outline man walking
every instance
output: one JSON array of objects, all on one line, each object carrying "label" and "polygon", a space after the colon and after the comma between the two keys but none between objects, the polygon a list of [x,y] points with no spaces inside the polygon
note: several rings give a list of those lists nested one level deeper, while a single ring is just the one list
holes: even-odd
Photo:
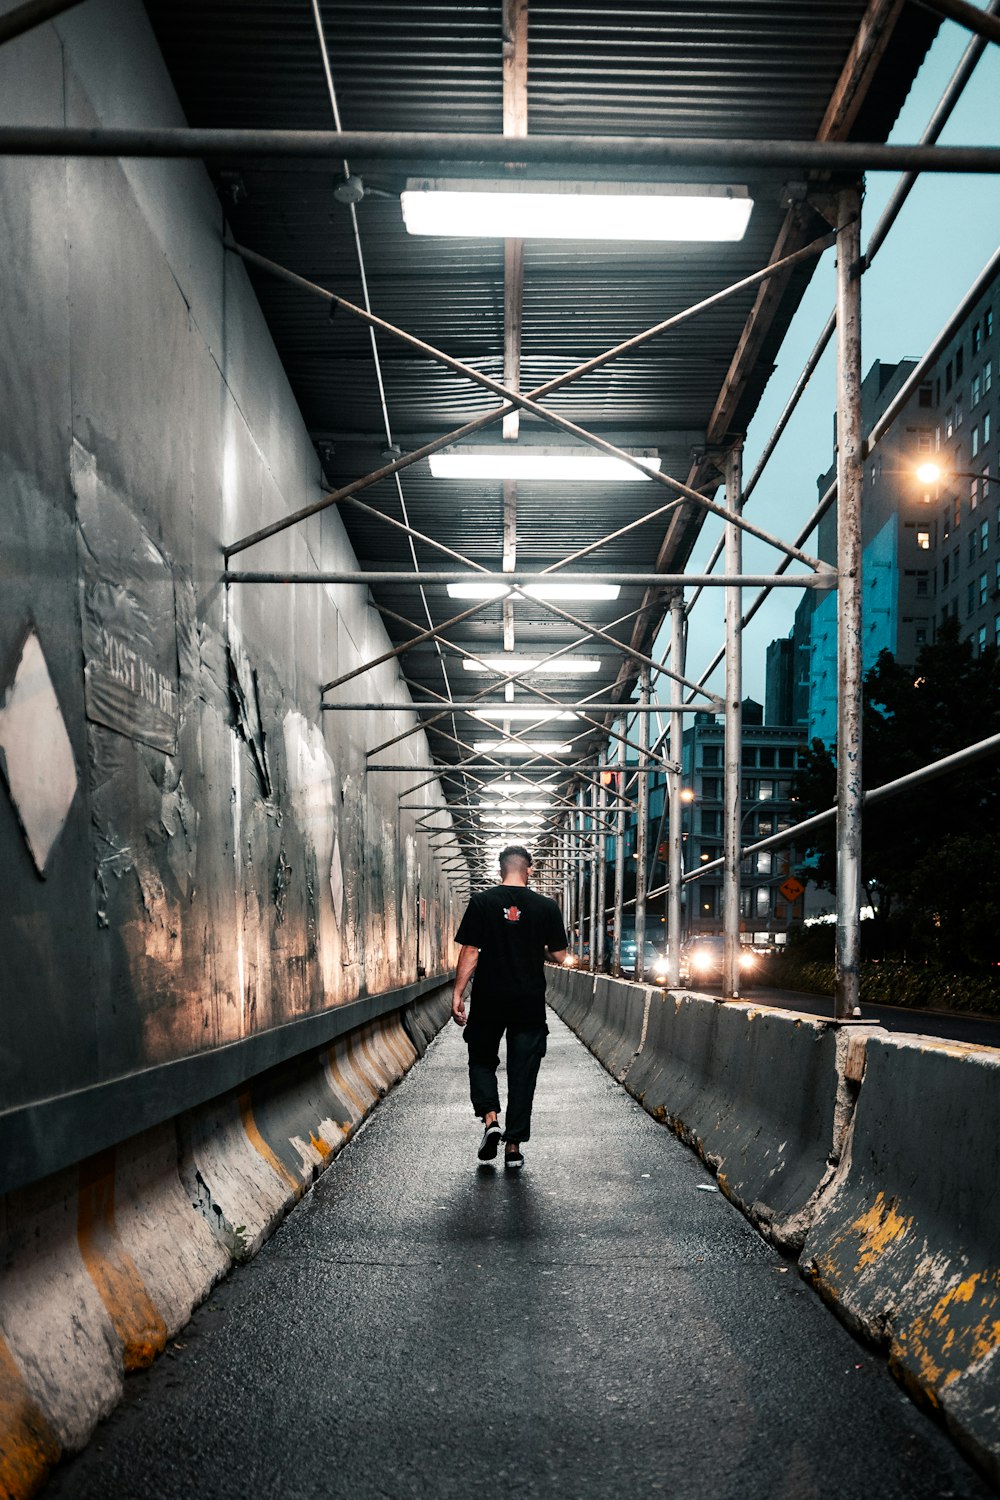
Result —
[{"label": "man walking", "polygon": [[[497,1076],[499,1041],[506,1030],[508,1096],[504,1162],[510,1171],[524,1166],[521,1144],[529,1138],[531,1111],[538,1069],[546,1048],[544,959],[546,954],[559,963],[565,959],[568,943],[561,913],[554,900],[527,889],[532,861],[526,848],[511,845],[499,855],[501,884],[472,896],[455,937],[461,946],[452,998],[452,1018],[463,1030],[468,1049],[471,1100],[475,1113],[484,1121],[484,1134],[477,1154],[481,1162],[495,1159],[501,1138]],[[464,995],[472,979],[472,1008],[468,1023]]]}]

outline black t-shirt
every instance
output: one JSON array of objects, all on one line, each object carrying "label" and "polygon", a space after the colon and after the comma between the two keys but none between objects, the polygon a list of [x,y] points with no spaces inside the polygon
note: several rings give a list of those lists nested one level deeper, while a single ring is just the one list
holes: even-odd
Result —
[{"label": "black t-shirt", "polygon": [[555,952],[567,948],[568,942],[560,909],[554,901],[522,885],[500,885],[472,896],[456,935],[456,942],[480,949],[471,995],[474,1014],[498,1016],[524,1024],[544,1024],[545,964],[545,949]]}]

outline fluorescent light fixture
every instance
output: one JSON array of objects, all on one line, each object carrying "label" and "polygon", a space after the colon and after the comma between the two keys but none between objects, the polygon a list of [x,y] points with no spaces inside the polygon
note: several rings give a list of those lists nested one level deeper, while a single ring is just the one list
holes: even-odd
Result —
[{"label": "fluorescent light fixture", "polygon": [[[648,482],[645,473],[622,460],[590,448],[567,448],[532,446],[489,447],[485,444],[439,450],[428,458],[433,477],[452,479],[585,482]],[[654,449],[627,449],[646,470],[659,471],[662,461]]]},{"label": "fluorescent light fixture", "polygon": [[506,803],[502,801],[497,802],[483,801],[478,804],[481,810],[500,811],[513,809],[515,813],[523,810],[530,811],[546,811],[554,805],[551,799],[535,800],[514,804]]},{"label": "fluorescent light fixture", "polygon": [[516,653],[511,653],[500,656],[482,657],[483,665],[467,657],[463,659],[463,669],[480,674],[491,672],[502,674],[514,673],[525,674],[537,671],[542,674],[562,675],[591,673],[600,670],[601,662],[598,658],[582,657],[567,653],[551,661]]},{"label": "fluorescent light fixture", "polygon": [[535,238],[616,241],[739,241],[745,233],[753,205],[745,186],[706,184],[693,185],[485,179],[409,178],[400,199],[404,221],[408,233],[475,238]]},{"label": "fluorescent light fixture", "polygon": [[486,816],[481,820],[484,825],[490,827],[517,828],[526,828],[540,825],[544,821],[542,817],[537,815],[520,816],[514,815],[495,815],[493,816]]},{"label": "fluorescent light fixture", "polygon": [[509,755],[562,754],[569,753],[571,745],[554,741],[544,741],[526,742],[507,739],[472,742],[476,753],[494,753],[498,752]]},{"label": "fluorescent light fixture", "polygon": [[539,792],[555,789],[556,784],[555,780],[532,782],[521,780],[505,780],[487,783],[482,790],[508,797],[513,796],[535,795]]},{"label": "fluorescent light fixture", "polygon": [[[576,601],[614,600],[620,596],[620,586],[604,584],[552,584],[526,585],[522,590],[523,594],[534,599],[571,602]],[[502,597],[508,593],[510,585],[489,582],[449,583],[446,590],[450,597],[460,599],[485,599]]]},{"label": "fluorescent light fixture", "polygon": [[477,710],[472,711],[472,716],[483,721],[494,722],[506,720],[528,722],[538,722],[545,720],[576,721],[580,716],[573,712],[560,711],[555,708],[526,708],[511,706]]}]

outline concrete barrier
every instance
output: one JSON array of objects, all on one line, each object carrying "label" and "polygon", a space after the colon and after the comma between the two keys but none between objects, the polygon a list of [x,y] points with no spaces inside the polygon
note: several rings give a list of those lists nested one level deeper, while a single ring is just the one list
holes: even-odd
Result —
[{"label": "concrete barrier", "polygon": [[868,1039],[863,1083],[841,1165],[813,1220],[801,1260],[805,1274],[852,1328],[887,1348],[890,1363],[909,1390],[938,1410],[964,1447],[1000,1484],[1000,1051],[897,1035]]},{"label": "concrete barrier", "polygon": [[193,1310],[231,1266],[252,1256],[387,1090],[410,1068],[449,1013],[447,988],[359,1027],[324,1048],[273,1068],[236,1090],[0,1199],[0,1500],[20,1500],[35,1494],[61,1453],[78,1450],[121,1397],[124,1374],[148,1366],[187,1322]]}]

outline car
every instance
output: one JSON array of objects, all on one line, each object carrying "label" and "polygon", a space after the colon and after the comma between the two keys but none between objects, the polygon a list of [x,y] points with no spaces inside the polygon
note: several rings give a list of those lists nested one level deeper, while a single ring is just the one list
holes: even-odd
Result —
[{"label": "car", "polygon": [[[643,979],[661,983],[666,981],[666,952],[648,939],[644,944]],[[623,976],[634,976],[636,969],[636,959],[637,947],[634,934],[623,936],[621,951],[621,968]]]},{"label": "car", "polygon": [[[682,946],[680,956],[680,978],[682,983],[695,987],[703,987],[707,984],[721,984],[723,972],[724,937],[720,934],[710,934],[691,940]],[[740,989],[750,988],[756,980],[759,962],[758,955],[751,949],[743,947],[739,955],[740,977]]]}]

